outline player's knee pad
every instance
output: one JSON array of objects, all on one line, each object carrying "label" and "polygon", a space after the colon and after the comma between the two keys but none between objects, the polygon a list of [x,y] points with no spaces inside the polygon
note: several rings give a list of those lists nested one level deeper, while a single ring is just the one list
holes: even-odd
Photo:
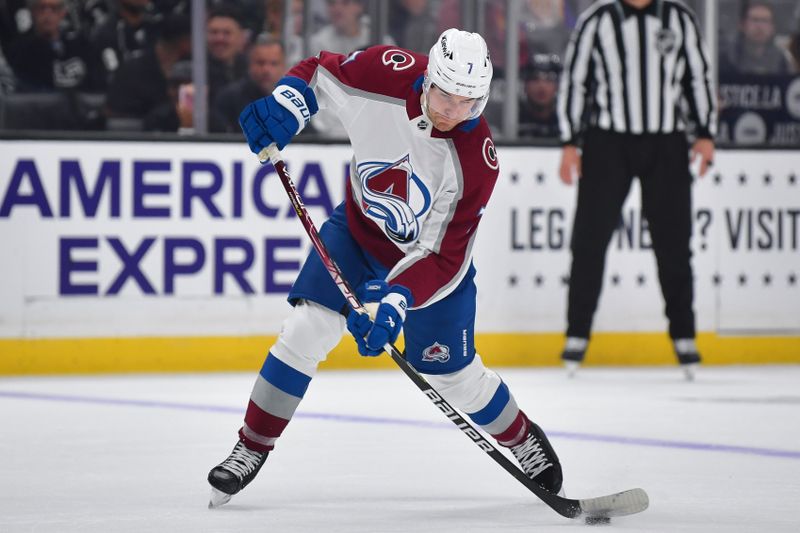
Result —
[{"label": "player's knee pad", "polygon": [[425,375],[425,378],[446,401],[465,413],[474,413],[485,407],[490,401],[502,382],[501,378],[493,371],[484,366],[480,356],[476,353],[474,359],[468,366],[454,373],[439,375]]},{"label": "player's knee pad", "polygon": [[314,302],[301,300],[294,307],[288,318],[283,323],[281,332],[275,344],[269,351],[274,355],[287,364],[309,376],[313,376],[319,363],[325,359],[327,355],[340,341],[345,328],[345,319],[341,314]]}]

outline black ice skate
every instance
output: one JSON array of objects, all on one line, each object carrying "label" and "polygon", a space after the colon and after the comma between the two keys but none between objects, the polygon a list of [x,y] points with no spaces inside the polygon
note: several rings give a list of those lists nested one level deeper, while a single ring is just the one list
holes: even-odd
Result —
[{"label": "black ice skate", "polygon": [[696,368],[701,363],[701,358],[694,339],[689,337],[685,339],[673,339],[673,346],[680,365],[683,370],[688,381],[693,381],[695,376]]},{"label": "black ice skate", "polygon": [[523,442],[511,448],[512,453],[520,464],[524,472],[542,488],[553,494],[560,494],[563,480],[561,466],[557,456],[541,428],[536,424],[531,422],[528,435]]},{"label": "black ice skate", "polygon": [[584,358],[588,343],[588,339],[579,337],[567,337],[564,349],[561,355],[561,358],[567,370],[569,377],[573,377]]},{"label": "black ice skate", "polygon": [[245,446],[244,442],[240,440],[233,449],[229,457],[209,472],[208,481],[212,487],[211,497],[209,503],[209,508],[219,507],[230,501],[231,497],[240,491],[252,481],[266,460],[269,452],[259,452],[251,450]]}]

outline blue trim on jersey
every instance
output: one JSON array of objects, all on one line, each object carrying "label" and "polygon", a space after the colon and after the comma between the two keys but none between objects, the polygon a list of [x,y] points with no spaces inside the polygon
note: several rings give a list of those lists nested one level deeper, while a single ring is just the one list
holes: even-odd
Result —
[{"label": "blue trim on jersey", "polygon": [[[408,310],[403,329],[405,341],[406,360],[421,373],[439,375],[455,372],[469,365],[475,359],[474,328],[476,309],[475,267],[471,263],[461,283],[446,297],[424,308]],[[386,279],[389,270],[359,246],[350,233],[343,204],[339,204],[318,234],[353,289],[359,296],[365,282],[375,279]],[[312,248],[287,298],[293,306],[300,299],[310,300],[345,315],[349,312],[349,306],[316,252]]]},{"label": "blue trim on jersey", "polygon": [[[348,230],[344,203],[340,203],[335,209],[328,220],[320,228],[319,235],[337,265],[358,295],[361,285],[373,279],[385,279],[389,272],[380,262],[359,246]],[[349,313],[349,306],[321,260],[316,250],[312,249],[306,259],[290,291],[287,299],[291,305],[295,305],[300,298],[313,301],[345,316]]]},{"label": "blue trim on jersey", "polygon": [[417,92],[421,91],[424,81],[424,75],[420,75],[415,81],[413,85],[413,89]]},{"label": "blue trim on jersey", "polygon": [[467,415],[477,424],[483,426],[487,425],[496,420],[508,403],[510,398],[510,394],[508,388],[502,381],[489,403],[484,408],[477,412]]},{"label": "blue trim on jersey", "polygon": [[311,378],[288,365],[270,353],[263,364],[260,374],[267,382],[284,392],[298,398],[303,398],[310,382]]},{"label": "blue trim on jersey", "polygon": [[472,131],[476,127],[478,126],[480,120],[479,116],[475,118],[470,120],[463,123],[459,128],[461,131],[468,132]]}]

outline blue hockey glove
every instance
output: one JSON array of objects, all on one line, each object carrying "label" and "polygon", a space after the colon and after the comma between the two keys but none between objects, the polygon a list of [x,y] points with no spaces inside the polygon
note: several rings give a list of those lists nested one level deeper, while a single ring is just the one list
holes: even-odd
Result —
[{"label": "blue hockey glove", "polygon": [[373,322],[368,315],[351,312],[347,319],[348,328],[355,338],[358,345],[359,353],[364,356],[376,356],[382,354],[384,344],[395,342],[401,330],[405,319],[407,307],[412,303],[413,299],[409,290],[401,285],[388,286],[384,280],[373,280],[366,283],[365,290],[364,303],[380,302]]},{"label": "blue hockey glove", "polygon": [[[359,313],[353,310],[347,317],[347,327],[355,339],[358,347],[359,354],[363,356],[378,356],[383,352],[383,348],[376,350],[371,350],[367,347],[365,338],[372,326],[372,322],[367,313]],[[362,336],[361,332],[364,332]]]},{"label": "blue hockey glove", "polygon": [[313,91],[302,79],[291,76],[286,76],[281,79],[271,95],[257,100],[247,105],[239,116],[239,122],[252,152],[257,154],[264,148],[274,142],[279,149],[283,149],[305,126],[313,115],[318,111],[318,105]]},{"label": "blue hockey glove", "polygon": [[[352,310],[347,317],[347,325],[348,329],[354,337],[358,346],[359,353],[364,356],[379,356],[383,351],[382,347],[378,350],[368,350],[365,339],[373,325],[372,321],[367,313],[358,313]],[[387,283],[383,280],[378,279],[365,283],[363,287],[357,291],[357,295],[364,305],[377,304],[389,291]]]}]

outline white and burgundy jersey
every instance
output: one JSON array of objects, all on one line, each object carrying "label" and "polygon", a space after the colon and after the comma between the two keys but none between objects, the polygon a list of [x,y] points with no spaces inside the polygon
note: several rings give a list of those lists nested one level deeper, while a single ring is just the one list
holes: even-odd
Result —
[{"label": "white and burgundy jersey", "polygon": [[499,164],[488,125],[483,118],[464,122],[448,133],[436,130],[421,109],[422,77],[428,61],[426,56],[390,46],[376,46],[347,56],[323,52],[296,65],[288,74],[304,79],[313,89],[320,107],[336,114],[346,130],[354,151],[346,197],[346,213],[350,231],[360,246],[390,269],[387,281],[408,287],[414,296],[414,308],[425,307],[443,298],[456,288],[468,270],[478,223],[496,183]]}]

